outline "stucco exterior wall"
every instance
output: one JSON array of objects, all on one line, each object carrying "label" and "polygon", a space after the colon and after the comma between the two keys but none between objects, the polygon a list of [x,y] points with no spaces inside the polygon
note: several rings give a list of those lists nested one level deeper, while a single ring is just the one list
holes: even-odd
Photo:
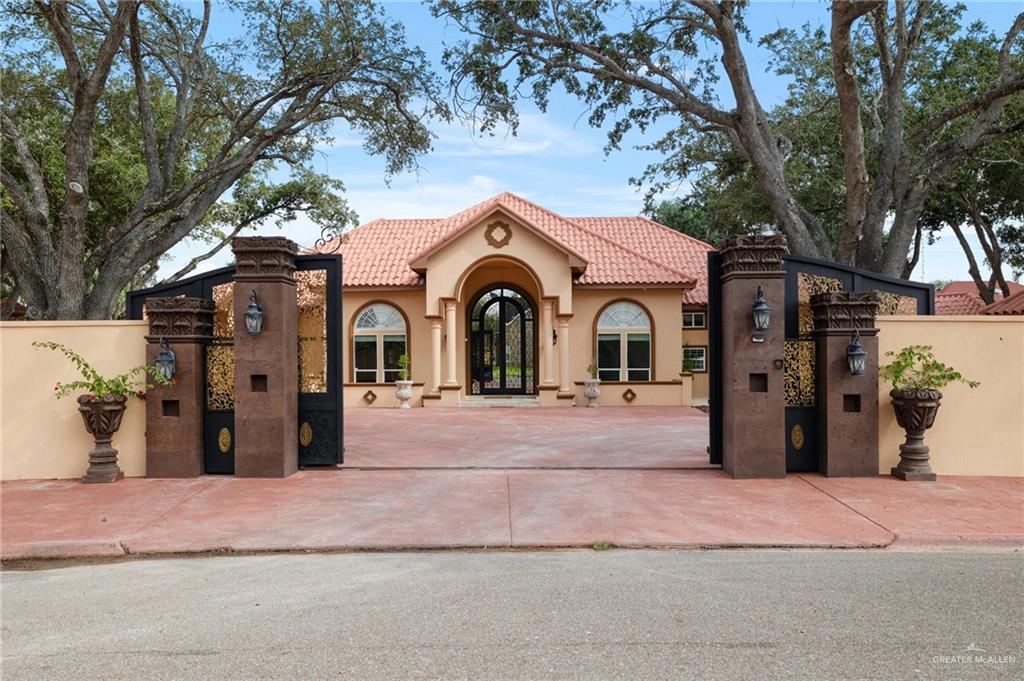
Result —
[{"label": "stucco exterior wall", "polygon": [[596,349],[594,332],[598,315],[609,302],[616,300],[631,300],[646,308],[652,320],[653,330],[652,366],[654,383],[679,382],[682,365],[681,353],[682,335],[680,316],[680,289],[599,289],[577,288],[574,292],[574,314],[570,324],[571,346],[570,354],[571,360],[570,374],[573,381],[580,381],[587,377],[587,368],[595,357]]},{"label": "stucco exterior wall", "polygon": [[[32,347],[33,341],[54,341],[64,344],[87,359],[103,375],[116,375],[145,362],[147,323],[140,321],[61,321],[57,322],[0,322],[0,364],[2,375],[0,395],[0,436],[2,480],[69,478],[81,477],[88,467],[88,453],[93,447],[93,441],[84,428],[74,395],[57,400],[53,388],[57,382],[69,382],[78,379],[77,371],[62,354]],[[119,462],[126,476],[143,476],[145,472],[145,403],[131,397],[121,426],[113,439],[113,445],[119,452]]]},{"label": "stucco exterior wall", "polygon": [[[342,346],[344,391],[344,407],[368,406],[379,407],[393,407],[398,405],[394,396],[395,384],[354,384],[352,355],[353,351],[352,333],[355,316],[366,306],[374,302],[385,302],[401,310],[407,319],[407,350],[410,355],[410,377],[414,384],[414,396],[411,405],[422,406],[422,385],[430,380],[431,367],[430,322],[424,315],[424,290],[405,291],[346,289],[343,294],[341,321],[343,338]],[[369,389],[379,398],[370,403],[363,397]]]},{"label": "stucco exterior wall", "polygon": [[[706,359],[706,366],[710,366],[710,351],[708,347],[708,330],[704,329],[681,329],[681,346],[702,347],[708,350],[705,355]],[[695,401],[706,402],[709,396],[709,378],[707,370],[693,373],[693,397]],[[682,366],[682,349],[680,349],[680,366]]]},{"label": "stucco exterior wall", "polygon": [[[936,358],[982,384],[973,390],[962,384],[949,385],[943,391],[943,398],[934,427],[926,432],[925,443],[929,445],[932,467],[938,475],[1024,476],[1024,317],[955,316],[917,317],[892,316],[878,318],[881,364],[887,363],[886,353],[913,344],[932,345]],[[880,383],[879,470],[886,475],[899,459],[898,447],[906,438],[896,422],[889,395],[891,386],[883,379]]]}]

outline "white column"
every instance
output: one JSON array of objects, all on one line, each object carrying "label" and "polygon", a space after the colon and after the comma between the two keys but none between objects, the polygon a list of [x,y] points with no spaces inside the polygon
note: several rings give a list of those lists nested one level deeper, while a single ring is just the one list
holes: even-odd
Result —
[{"label": "white column", "polygon": [[552,314],[553,301],[545,300],[542,303],[541,335],[542,341],[541,346],[542,364],[543,368],[542,383],[551,385],[555,383]]},{"label": "white column", "polygon": [[573,391],[573,387],[570,379],[570,349],[569,318],[559,318],[558,322],[559,330],[559,341],[558,345],[559,351],[559,390],[564,393]]},{"label": "white column", "polygon": [[441,383],[442,347],[442,322],[440,318],[435,318],[431,320],[431,355],[432,359],[431,370],[431,378],[430,391],[435,393],[439,391],[439,387]]},{"label": "white column", "polygon": [[456,335],[456,302],[452,301],[445,301],[445,308],[446,350],[447,360],[446,385],[457,385],[456,361],[459,344]]}]

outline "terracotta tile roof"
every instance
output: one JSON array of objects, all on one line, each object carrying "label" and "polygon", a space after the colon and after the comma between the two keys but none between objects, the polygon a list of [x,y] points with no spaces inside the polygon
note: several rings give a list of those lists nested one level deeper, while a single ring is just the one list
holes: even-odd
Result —
[{"label": "terracotta tile roof", "polygon": [[935,295],[935,315],[979,315],[985,306],[984,302],[978,294],[958,293],[947,294],[940,292]]},{"label": "terracotta tile roof", "polygon": [[[351,287],[414,286],[423,285],[423,279],[409,264],[451,241],[489,213],[499,209],[533,229],[555,245],[585,263],[586,269],[576,282],[581,286],[632,285],[697,285],[701,290],[693,296],[695,302],[706,302],[706,251],[712,247],[643,218],[565,218],[507,191],[447,218],[412,220],[375,220],[345,234],[336,251],[345,256],[343,284]],[[334,242],[325,245],[322,250],[333,250]]]},{"label": "terracotta tile roof", "polygon": [[1024,315],[1024,285],[1018,291],[1007,298],[998,300],[982,309],[982,314],[989,315]]},{"label": "terracotta tile roof", "polygon": [[[976,284],[972,281],[967,280],[963,281],[952,281],[947,284],[940,290],[936,292],[936,295],[944,295],[963,294],[978,295],[978,290]],[[1024,284],[1019,284],[1010,280],[1007,284],[1011,295],[1015,294],[1019,291],[1024,290]]]},{"label": "terracotta tile roof", "polygon": [[707,304],[707,253],[716,249],[709,244],[674,230],[641,216],[631,217],[585,217],[571,218],[576,222],[619,243],[632,245],[645,253],[651,254],[660,261],[695,278],[697,282],[696,287],[683,293],[683,302],[687,304]]}]

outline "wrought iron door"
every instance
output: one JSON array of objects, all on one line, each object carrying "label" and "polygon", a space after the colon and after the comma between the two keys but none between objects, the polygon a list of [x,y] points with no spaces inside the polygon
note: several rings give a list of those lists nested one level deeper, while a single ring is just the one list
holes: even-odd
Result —
[{"label": "wrought iron door", "polygon": [[341,264],[340,257],[311,255],[297,257],[295,274],[298,311],[297,318],[298,340],[298,462],[300,467],[334,465],[343,462],[342,430],[341,379],[342,375],[340,346]]},{"label": "wrought iron door", "polygon": [[234,474],[235,433],[234,403],[235,389],[234,326],[234,274],[233,270],[203,281],[203,295],[214,303],[213,340],[206,346],[204,355],[204,471],[208,474]]},{"label": "wrought iron door", "polygon": [[496,394],[533,394],[535,390],[535,349],[536,339],[534,307],[525,294],[516,288],[502,284],[478,294],[470,308],[470,322],[471,394],[481,395]]}]

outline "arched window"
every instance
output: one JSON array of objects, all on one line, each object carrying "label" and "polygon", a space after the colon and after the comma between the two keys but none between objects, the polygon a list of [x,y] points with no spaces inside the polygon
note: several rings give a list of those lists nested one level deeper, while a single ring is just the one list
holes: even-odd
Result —
[{"label": "arched window", "polygon": [[651,381],[651,363],[652,331],[650,318],[644,309],[638,304],[627,301],[618,301],[607,306],[601,313],[597,322],[596,354],[598,378],[609,381]]},{"label": "arched window", "polygon": [[385,303],[374,303],[364,308],[357,314],[353,336],[353,357],[354,379],[356,383],[389,383],[399,379],[399,358],[407,353],[407,331],[405,318],[397,308]]}]

